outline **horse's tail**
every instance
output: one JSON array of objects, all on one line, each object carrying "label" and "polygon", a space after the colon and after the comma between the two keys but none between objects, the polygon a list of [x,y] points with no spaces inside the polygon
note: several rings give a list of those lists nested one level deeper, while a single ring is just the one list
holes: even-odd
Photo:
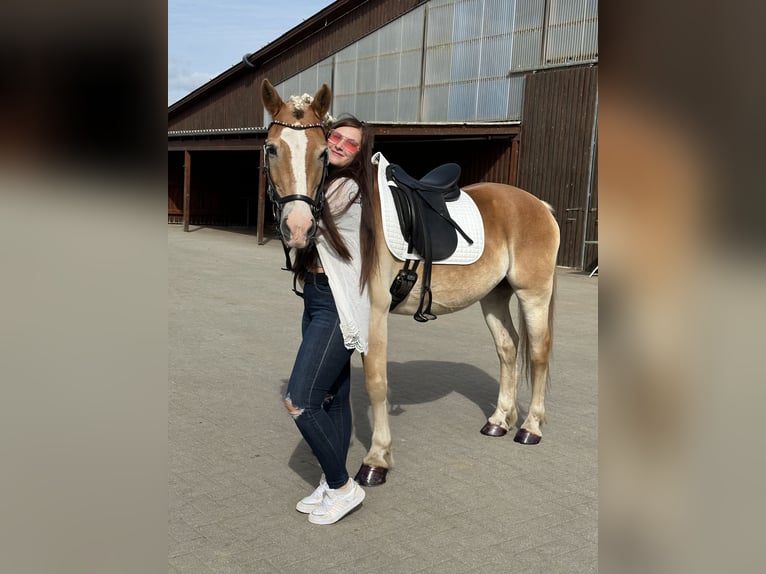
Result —
[{"label": "horse's tail", "polygon": [[[529,334],[525,317],[519,302],[519,347],[517,356],[521,359],[521,370],[528,384],[531,382],[530,370],[531,362],[531,347],[529,339]],[[554,316],[557,287],[557,281],[555,273],[554,273],[550,299],[548,305],[547,331],[548,363],[552,355],[554,335]],[[546,388],[550,383],[550,369],[548,369],[546,376]]]},{"label": "horse's tail", "polygon": [[[554,271],[552,290],[548,308],[548,347],[549,345],[548,354],[548,363],[550,366],[550,360],[553,353],[554,329],[554,322],[555,306],[557,287],[557,278]],[[548,370],[546,381],[546,388],[550,383],[550,367]]]}]

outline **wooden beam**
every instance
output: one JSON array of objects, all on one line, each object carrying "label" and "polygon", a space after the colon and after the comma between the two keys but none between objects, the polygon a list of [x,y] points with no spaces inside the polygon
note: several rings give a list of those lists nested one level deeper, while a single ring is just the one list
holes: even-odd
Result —
[{"label": "wooden beam", "polygon": [[191,163],[191,158],[189,150],[184,150],[184,196],[183,219],[183,228],[185,232],[189,232],[190,206],[190,185]]},{"label": "wooden beam", "polygon": [[234,138],[230,139],[218,138],[178,138],[168,139],[167,151],[200,150],[233,151],[242,150],[259,150],[263,145],[264,137],[259,139],[248,139]]},{"label": "wooden beam", "polygon": [[511,144],[510,170],[509,179],[510,184],[514,186],[518,186],[518,175],[519,153],[519,137],[514,137]]},{"label": "wooden beam", "polygon": [[443,141],[447,139],[461,140],[498,138],[514,136],[520,132],[519,124],[502,124],[498,123],[490,124],[387,124],[371,124],[373,135],[380,137],[383,142],[388,138],[402,137],[415,140],[436,140]]}]

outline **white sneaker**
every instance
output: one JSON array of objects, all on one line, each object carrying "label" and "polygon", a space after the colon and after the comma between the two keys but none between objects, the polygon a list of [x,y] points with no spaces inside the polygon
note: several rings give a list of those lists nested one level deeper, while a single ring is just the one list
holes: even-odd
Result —
[{"label": "white sneaker", "polygon": [[309,515],[308,519],[311,523],[324,525],[335,523],[360,505],[365,497],[365,491],[356,482],[352,480],[350,489],[345,493],[339,489],[327,489],[320,507],[312,511]]},{"label": "white sneaker", "polygon": [[314,510],[321,507],[325,491],[329,489],[329,487],[326,481],[324,473],[321,476],[319,484],[315,490],[309,495],[300,500],[296,505],[296,510],[303,513],[308,514]]}]

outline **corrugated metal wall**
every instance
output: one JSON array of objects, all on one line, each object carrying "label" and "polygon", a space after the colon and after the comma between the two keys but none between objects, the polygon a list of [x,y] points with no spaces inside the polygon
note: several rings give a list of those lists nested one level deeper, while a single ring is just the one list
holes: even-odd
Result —
[{"label": "corrugated metal wall", "polygon": [[[593,239],[598,211],[590,212],[589,208],[597,208],[594,135],[597,105],[597,65],[539,72],[527,76],[521,136],[518,185],[554,206],[561,231],[561,242],[558,264],[567,267],[581,268],[586,225],[590,227],[588,239]],[[596,258],[596,246],[590,246],[588,254]]]},{"label": "corrugated metal wall", "polygon": [[521,118],[525,72],[555,66],[597,62],[597,0],[432,0],[380,28],[329,57],[294,75],[276,87],[280,92],[289,94],[312,93],[324,81],[333,87],[333,110],[352,113],[369,121],[422,122],[471,121],[515,121]]},{"label": "corrugated metal wall", "polygon": [[598,57],[598,0],[552,0],[547,3],[547,23],[545,47],[545,65],[552,65],[568,64],[573,61],[572,54],[580,54],[579,60]]},{"label": "corrugated metal wall", "polygon": [[[333,109],[354,114],[370,121],[419,121],[424,8],[421,7],[408,13],[342,50],[324,62],[330,72],[334,94]],[[279,88],[288,93],[293,81],[287,81]]]}]

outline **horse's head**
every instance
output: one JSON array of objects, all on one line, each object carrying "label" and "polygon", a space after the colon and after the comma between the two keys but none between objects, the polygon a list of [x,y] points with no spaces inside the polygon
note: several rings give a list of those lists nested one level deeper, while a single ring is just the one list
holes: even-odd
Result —
[{"label": "horse's head", "polygon": [[288,247],[305,248],[316,233],[317,221],[325,199],[323,187],[328,163],[325,118],[331,102],[331,90],[325,83],[312,98],[307,95],[301,97],[293,96],[284,102],[272,84],[264,78],[261,90],[262,103],[272,117],[264,150],[264,160],[269,196],[278,209],[280,232]]}]

